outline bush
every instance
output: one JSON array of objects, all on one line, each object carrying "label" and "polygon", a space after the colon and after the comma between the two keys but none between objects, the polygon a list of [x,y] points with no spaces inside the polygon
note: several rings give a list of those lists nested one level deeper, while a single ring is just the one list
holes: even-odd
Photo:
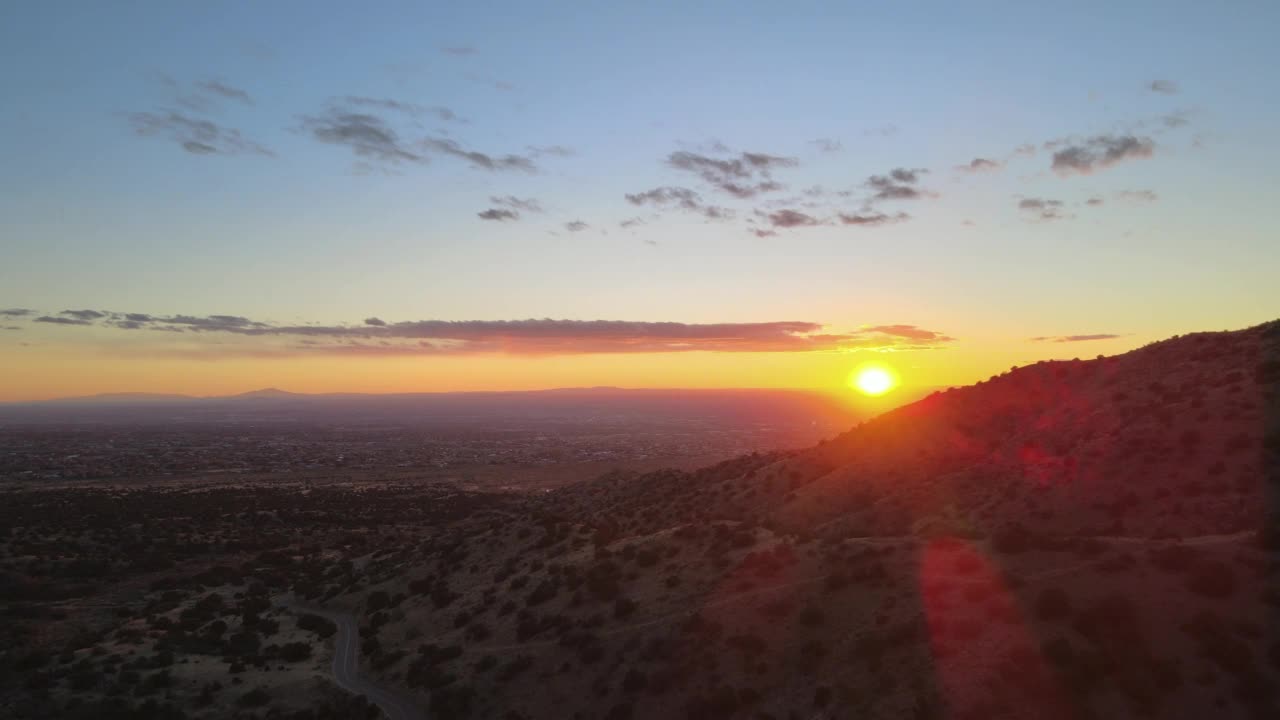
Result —
[{"label": "bush", "polygon": [[260,687],[249,691],[240,697],[237,701],[238,705],[249,708],[254,707],[260,707],[267,704],[270,700],[270,696],[265,689]]},{"label": "bush", "polygon": [[1072,612],[1069,596],[1062,588],[1052,587],[1041,591],[1036,601],[1036,613],[1041,620],[1050,621],[1068,618]]},{"label": "bush", "polygon": [[286,662],[299,662],[310,658],[312,654],[312,648],[310,644],[302,642],[291,642],[280,647],[279,654],[280,658]]},{"label": "bush", "polygon": [[299,629],[315,632],[317,636],[322,639],[327,638],[336,633],[337,627],[335,623],[321,616],[313,614],[307,613],[298,617],[297,624]]}]

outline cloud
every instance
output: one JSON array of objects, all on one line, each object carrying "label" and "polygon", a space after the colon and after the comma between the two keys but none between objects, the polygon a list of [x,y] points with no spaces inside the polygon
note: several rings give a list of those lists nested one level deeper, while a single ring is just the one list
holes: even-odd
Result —
[{"label": "cloud", "polygon": [[1158,195],[1154,192],[1150,190],[1124,190],[1115,193],[1116,198],[1123,201],[1135,203],[1148,203],[1158,201]]},{"label": "cloud", "polygon": [[145,137],[165,137],[176,143],[188,153],[199,155],[230,155],[251,154],[274,156],[273,152],[259,144],[242,136],[240,131],[220,125],[210,120],[195,118],[176,111],[170,110],[157,113],[139,112],[127,114],[128,121],[136,134]]},{"label": "cloud", "polygon": [[791,209],[783,209],[768,215],[768,220],[773,227],[784,228],[789,228],[822,225],[821,221],[807,214]]},{"label": "cloud", "polygon": [[1014,149],[1011,154],[1013,156],[1031,156],[1035,154],[1037,148],[1032,144],[1023,144]]},{"label": "cloud", "polygon": [[966,165],[957,166],[957,170],[968,173],[974,173],[989,172],[999,170],[1002,166],[1001,162],[989,159],[979,157],[974,159]]},{"label": "cloud", "polygon": [[1187,110],[1179,110],[1164,115],[1159,118],[1165,127],[1170,129],[1174,129],[1185,126],[1190,123],[1191,112]]},{"label": "cloud", "polygon": [[390,99],[359,96],[348,96],[343,99],[348,105],[358,107],[375,107],[400,112],[413,117],[433,116],[441,121],[448,122],[466,123],[467,121],[460,117],[449,108],[441,106],[426,106]]},{"label": "cloud", "polygon": [[61,311],[60,315],[67,316],[80,320],[94,320],[103,318],[108,316],[108,313],[87,309],[85,310],[67,310]]},{"label": "cloud", "polygon": [[218,80],[208,80],[196,84],[198,88],[226,99],[236,100],[247,105],[252,105],[253,101],[247,91],[230,85]]},{"label": "cloud", "polygon": [[2,330],[11,331],[21,331],[23,328],[19,326],[3,326]]},{"label": "cloud", "polygon": [[760,229],[754,229],[750,232],[759,238],[771,237],[775,237],[779,234],[774,230]]},{"label": "cloud", "polygon": [[889,215],[881,213],[847,214],[841,213],[836,216],[841,224],[868,227],[904,222],[911,218],[908,214],[900,212],[894,215]]},{"label": "cloud", "polygon": [[915,169],[897,168],[884,175],[874,175],[869,177],[865,185],[874,191],[870,201],[916,199],[926,195],[916,187],[921,175],[928,171],[924,169]]},{"label": "cloud", "polygon": [[1064,202],[1057,200],[1032,197],[1020,199],[1017,206],[1019,210],[1028,211],[1035,214],[1041,220],[1047,221],[1063,219],[1064,217],[1060,212]]},{"label": "cloud", "polygon": [[646,224],[642,218],[638,217],[634,217],[629,219],[624,220],[619,223],[620,227],[629,228]]},{"label": "cloud", "polygon": [[590,227],[588,223],[580,220],[576,220],[565,223],[564,227],[568,232],[579,232],[587,229]]},{"label": "cloud", "polygon": [[26,317],[35,314],[37,311],[25,308],[8,308],[6,309],[0,309],[0,317],[14,318],[21,317]]},{"label": "cloud", "polygon": [[1099,206],[1104,204],[1104,199],[1100,197],[1095,196],[1090,198],[1086,201],[1086,205],[1093,206]]},{"label": "cloud", "polygon": [[478,217],[483,220],[496,221],[511,221],[518,220],[520,216],[518,212],[508,209],[493,208],[477,213]]},{"label": "cloud", "polygon": [[569,157],[574,155],[575,151],[571,148],[559,145],[551,145],[549,146],[528,146],[527,149],[531,157],[547,156],[564,157]]},{"label": "cloud", "polygon": [[427,162],[426,158],[408,148],[395,130],[379,116],[331,105],[322,115],[301,117],[301,129],[320,142],[347,147],[357,156],[364,159],[394,165],[404,162],[419,163]]},{"label": "cloud", "polygon": [[523,199],[510,195],[506,196],[491,196],[490,201],[497,205],[503,206],[515,210],[539,213],[543,212],[543,209],[538,201],[532,198]]},{"label": "cloud", "polygon": [[1074,144],[1054,153],[1051,168],[1062,177],[1074,174],[1089,174],[1097,170],[1107,168],[1125,160],[1151,157],[1154,151],[1155,143],[1149,138],[1141,138],[1131,135],[1116,136],[1112,135],[1101,135],[1089,139],[1080,144]]},{"label": "cloud", "polygon": [[1171,95],[1177,94],[1179,89],[1177,84],[1171,81],[1158,79],[1151,81],[1147,87],[1149,91],[1160,94]]},{"label": "cloud", "polygon": [[[924,349],[940,347],[955,340],[946,334],[906,324],[875,325],[844,333],[828,333],[820,323],[795,321],[775,322],[691,324],[687,323],[536,319],[501,321],[451,321],[431,320],[388,322],[376,317],[366,318],[362,324],[320,324],[280,325],[232,315],[197,316],[102,312],[106,327],[128,330],[146,329],[232,336],[239,340],[219,340],[196,352],[211,356],[226,354],[283,355],[321,352],[383,354],[471,354],[475,353],[548,354],[633,353],[707,351],[712,352],[778,352]],[[73,317],[41,316],[35,321],[70,326],[94,325],[92,321]]]},{"label": "cloud", "polygon": [[704,204],[699,193],[687,188],[664,186],[639,193],[627,194],[624,197],[631,205],[678,209],[698,213],[709,219],[716,220],[730,219],[735,215],[731,209]]},{"label": "cloud", "polygon": [[697,174],[700,178],[714,187],[739,198],[750,198],[759,194],[783,190],[785,186],[773,180],[771,174],[775,169],[795,167],[799,164],[797,159],[764,153],[746,152],[726,158],[720,158],[688,151],[678,151],[670,154],[666,162],[672,168]]},{"label": "cloud", "polygon": [[531,173],[536,172],[537,168],[532,159],[525,156],[511,154],[496,156],[477,151],[464,149],[454,140],[442,138],[427,138],[422,141],[422,146],[428,150],[466,160],[471,163],[472,167],[492,171],[504,171],[517,170]]},{"label": "cloud", "polygon": [[1029,338],[1034,342],[1049,342],[1062,343],[1116,339],[1122,337],[1122,335],[1101,333],[1103,334],[1092,334],[1061,336],[1044,336]]},{"label": "cloud", "polygon": [[64,325],[68,325],[85,326],[94,324],[87,320],[50,316],[45,315],[35,318],[32,322],[42,323]]},{"label": "cloud", "polygon": [[809,142],[813,145],[820,151],[826,153],[833,153],[841,151],[843,147],[842,143],[838,140],[826,138],[821,138]]}]

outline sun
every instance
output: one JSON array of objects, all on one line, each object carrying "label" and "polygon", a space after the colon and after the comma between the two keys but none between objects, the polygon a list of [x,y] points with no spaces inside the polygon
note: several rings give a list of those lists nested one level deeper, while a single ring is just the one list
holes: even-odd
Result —
[{"label": "sun", "polygon": [[897,384],[897,379],[891,371],[883,367],[877,366],[867,366],[854,371],[850,379],[851,386],[863,394],[870,396],[880,396],[892,390]]}]

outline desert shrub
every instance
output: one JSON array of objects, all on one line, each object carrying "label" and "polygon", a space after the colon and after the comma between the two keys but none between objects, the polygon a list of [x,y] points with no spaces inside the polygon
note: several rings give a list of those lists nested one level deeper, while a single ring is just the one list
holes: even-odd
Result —
[{"label": "desert shrub", "polygon": [[247,708],[260,707],[266,705],[270,700],[270,696],[265,689],[259,687],[252,690],[239,697],[236,704]]},{"label": "desert shrub", "polygon": [[301,642],[290,642],[280,647],[279,652],[279,657],[286,662],[299,662],[310,658],[312,654],[312,648],[309,643]]},{"label": "desert shrub", "polygon": [[447,720],[470,717],[473,700],[475,693],[474,689],[465,685],[450,685],[433,690],[430,696],[429,707],[432,717]]},{"label": "desert shrub", "polygon": [[1072,611],[1070,599],[1064,589],[1057,587],[1052,587],[1041,590],[1036,601],[1036,613],[1041,620],[1048,621],[1060,620],[1069,617]]},{"label": "desert shrub", "polygon": [[322,639],[332,636],[337,630],[336,624],[326,618],[313,614],[307,613],[298,617],[297,624],[298,628],[303,630],[312,631]]},{"label": "desert shrub", "polygon": [[615,601],[614,608],[614,617],[620,619],[624,619],[634,614],[637,607],[636,603],[628,598],[619,598]]},{"label": "desert shrub", "polygon": [[825,621],[825,616],[821,609],[814,606],[808,606],[801,611],[798,616],[798,621],[803,625],[807,627],[816,627],[822,625]]},{"label": "desert shrub", "polygon": [[529,595],[526,599],[526,605],[532,607],[540,604],[552,599],[558,594],[559,588],[559,583],[549,578],[542,581]]},{"label": "desert shrub", "polygon": [[1149,555],[1152,564],[1166,572],[1175,573],[1185,572],[1190,569],[1197,556],[1196,550],[1183,545],[1171,545],[1152,550]]},{"label": "desert shrub", "polygon": [[371,613],[375,613],[390,606],[390,597],[386,591],[378,590],[369,594],[366,600],[366,612]]},{"label": "desert shrub", "polygon": [[1218,599],[1229,597],[1234,594],[1237,585],[1234,573],[1226,564],[1219,562],[1201,562],[1196,565],[1188,577],[1186,583],[1188,590],[1207,597]]}]

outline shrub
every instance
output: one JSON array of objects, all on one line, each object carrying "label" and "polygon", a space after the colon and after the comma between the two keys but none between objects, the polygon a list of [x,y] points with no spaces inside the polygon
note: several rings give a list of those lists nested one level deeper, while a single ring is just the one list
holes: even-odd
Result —
[{"label": "shrub", "polygon": [[1042,590],[1036,599],[1036,613],[1041,620],[1050,621],[1064,619],[1070,616],[1072,612],[1069,596],[1062,588],[1054,587]]},{"label": "shrub", "polygon": [[299,662],[310,658],[312,654],[312,648],[309,643],[301,642],[290,642],[280,647],[279,654],[280,658],[286,662]]},{"label": "shrub", "polygon": [[244,694],[237,700],[237,704],[243,707],[260,707],[267,704],[270,700],[270,696],[265,689],[258,687]]},{"label": "shrub", "polygon": [[297,621],[297,625],[299,629],[315,632],[317,636],[322,639],[327,638],[336,633],[337,629],[336,624],[326,618],[318,615],[308,613],[300,616]]}]

